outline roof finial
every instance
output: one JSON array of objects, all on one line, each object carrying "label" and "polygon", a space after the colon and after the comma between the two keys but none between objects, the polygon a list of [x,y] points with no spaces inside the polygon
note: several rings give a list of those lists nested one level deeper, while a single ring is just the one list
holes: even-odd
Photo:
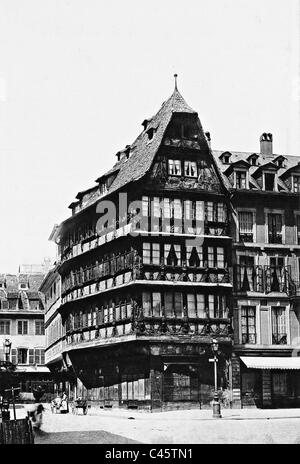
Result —
[{"label": "roof finial", "polygon": [[175,90],[177,91],[178,90],[177,85],[177,79],[178,75],[176,74],[174,74],[175,82]]}]

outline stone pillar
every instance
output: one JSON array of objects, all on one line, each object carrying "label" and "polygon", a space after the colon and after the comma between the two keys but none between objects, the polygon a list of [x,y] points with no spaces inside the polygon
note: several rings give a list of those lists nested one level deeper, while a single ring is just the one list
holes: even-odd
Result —
[{"label": "stone pillar", "polygon": [[240,408],[242,407],[241,400],[241,381],[240,362],[239,357],[234,353],[232,354],[231,365],[231,374],[232,382],[231,380],[232,396],[232,408]]},{"label": "stone pillar", "polygon": [[163,401],[162,395],[162,391],[163,373],[155,368],[151,368],[150,371],[150,381],[151,403],[151,409],[154,410],[161,410]]},{"label": "stone pillar", "polygon": [[271,407],[272,403],[271,384],[271,371],[269,370],[263,370],[262,373],[262,394],[263,408],[267,407]]}]

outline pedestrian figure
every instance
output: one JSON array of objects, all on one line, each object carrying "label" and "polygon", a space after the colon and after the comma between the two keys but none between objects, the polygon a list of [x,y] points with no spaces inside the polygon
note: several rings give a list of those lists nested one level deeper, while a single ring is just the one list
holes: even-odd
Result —
[{"label": "pedestrian figure", "polygon": [[39,431],[42,425],[43,419],[43,414],[44,408],[42,404],[40,404],[32,411],[30,411],[29,416],[31,418],[32,424],[34,430]]},{"label": "pedestrian figure", "polygon": [[64,391],[61,399],[61,405],[60,409],[61,413],[68,413],[69,411],[68,402],[68,398],[65,392]]}]

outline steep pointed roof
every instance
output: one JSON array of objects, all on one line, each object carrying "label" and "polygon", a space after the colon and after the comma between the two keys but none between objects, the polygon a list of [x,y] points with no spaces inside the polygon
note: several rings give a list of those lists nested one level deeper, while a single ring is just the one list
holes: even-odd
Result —
[{"label": "steep pointed roof", "polygon": [[[120,170],[115,180],[109,189],[109,193],[118,190],[130,182],[141,178],[150,168],[153,160],[157,151],[160,146],[167,127],[174,113],[181,113],[198,114],[186,102],[176,87],[169,100],[163,103],[159,111],[149,120],[146,128],[136,139],[131,146],[129,159],[124,164]],[[149,141],[148,132],[152,129],[154,133],[153,138]]]},{"label": "steep pointed roof", "polygon": [[[168,100],[164,102],[159,110],[153,117],[146,119],[143,123],[144,129],[132,144],[126,147],[131,155],[127,158],[124,158],[116,163],[111,170],[99,177],[95,182],[99,182],[105,177],[111,174],[115,173],[116,177],[104,195],[99,193],[96,185],[93,189],[98,192],[95,196],[93,194],[75,214],[92,205],[97,202],[100,197],[102,198],[124,187],[129,183],[141,179],[149,170],[157,152],[161,144],[167,128],[174,114],[191,114],[197,117],[198,113],[189,106],[180,93],[177,88],[177,82],[176,82],[174,91]],[[206,141],[200,121],[198,120],[198,126],[204,141]],[[69,207],[73,209],[81,202],[79,201],[72,203]],[[153,136],[149,137],[149,131],[152,131]],[[63,224],[71,219],[71,217],[61,223]],[[81,196],[83,192],[79,192],[79,197]]]}]

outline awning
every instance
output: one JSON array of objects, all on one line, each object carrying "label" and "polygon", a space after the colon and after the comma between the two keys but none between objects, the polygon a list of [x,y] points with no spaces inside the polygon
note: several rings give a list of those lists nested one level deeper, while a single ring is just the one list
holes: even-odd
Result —
[{"label": "awning", "polygon": [[38,367],[32,366],[17,366],[17,367],[15,371],[17,373],[25,372],[23,373],[50,373],[50,370],[45,366],[36,366]]},{"label": "awning", "polygon": [[240,358],[243,362],[248,368],[257,369],[283,369],[287,370],[296,369],[300,369],[300,357],[247,357],[241,356]]}]

